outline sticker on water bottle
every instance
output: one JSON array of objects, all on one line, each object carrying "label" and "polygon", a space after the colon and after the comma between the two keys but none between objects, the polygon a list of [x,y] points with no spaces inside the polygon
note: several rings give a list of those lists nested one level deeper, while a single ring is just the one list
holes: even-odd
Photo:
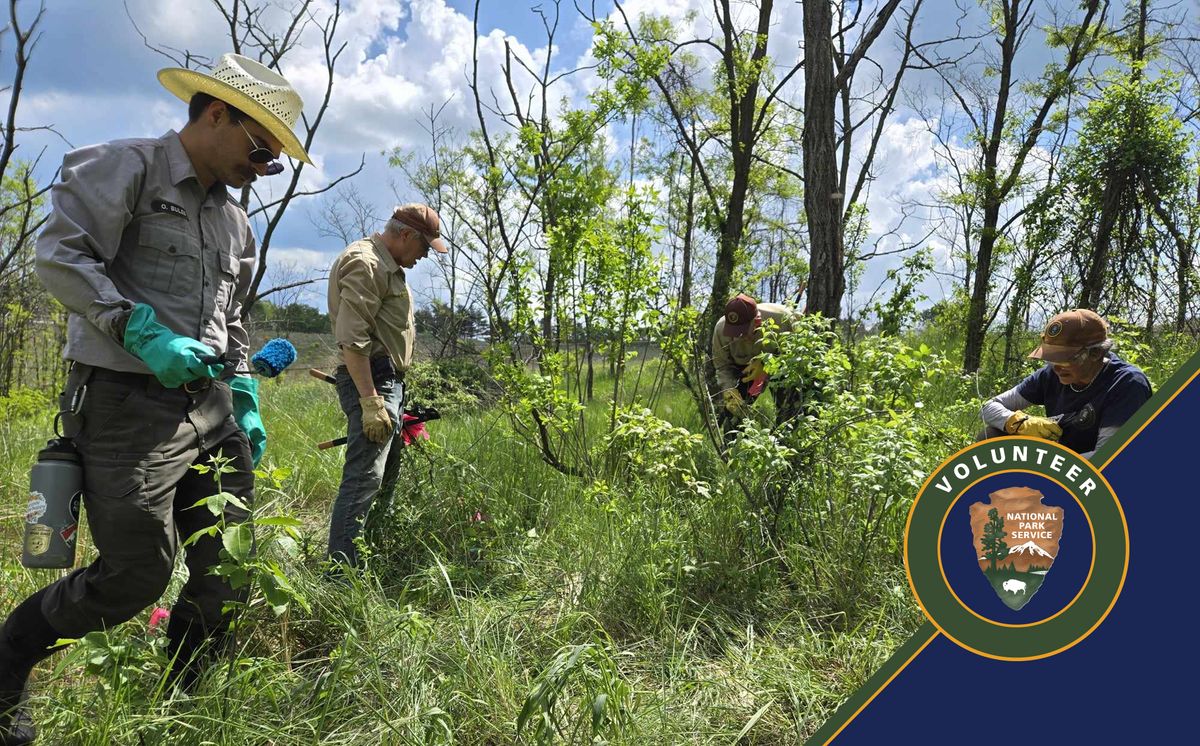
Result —
[{"label": "sticker on water bottle", "polygon": [[73,521],[78,522],[80,511],[80,506],[83,495],[82,489],[74,494],[69,505],[70,511]]},{"label": "sticker on water bottle", "polygon": [[77,529],[77,523],[72,523],[59,532],[62,539],[69,547],[73,547]]},{"label": "sticker on water bottle", "polygon": [[38,556],[45,553],[50,549],[53,532],[49,526],[38,524],[30,526],[26,534],[25,549],[30,556]]},{"label": "sticker on water bottle", "polygon": [[26,513],[25,518],[27,524],[36,524],[45,514],[47,510],[47,503],[43,494],[36,491],[31,491]]}]

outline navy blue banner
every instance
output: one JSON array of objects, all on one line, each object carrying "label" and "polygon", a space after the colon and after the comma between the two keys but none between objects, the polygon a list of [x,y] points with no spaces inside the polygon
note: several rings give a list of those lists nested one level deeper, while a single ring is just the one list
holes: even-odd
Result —
[{"label": "navy blue banner", "polygon": [[[1111,744],[1195,742],[1197,738],[1192,713],[1195,685],[1187,683],[1200,664],[1200,645],[1194,636],[1197,580],[1188,570],[1200,555],[1200,487],[1200,448],[1196,434],[1200,413],[1200,382],[1195,381],[1200,356],[1181,370],[1093,460],[1113,489],[1128,521],[1129,561],[1124,586],[1109,614],[1087,637],[1061,652],[1035,660],[1001,660],[980,655],[958,645],[928,623],[811,739],[809,743],[874,744],[896,740],[940,744],[1089,743]],[[1047,489],[1047,503],[1068,508],[1063,536],[1064,550],[1081,523],[1072,499]],[[955,586],[954,572],[979,572],[972,562],[945,562],[947,547],[941,547],[948,580]],[[946,522],[963,521],[960,509],[980,498],[972,494],[953,508]],[[991,589],[979,584],[981,597],[970,605],[984,606]],[[1045,599],[1031,599],[1029,610],[1038,602],[1061,604],[1048,592]],[[1006,621],[1007,610],[997,608],[996,621]],[[1078,561],[1061,569],[1078,575]]]}]

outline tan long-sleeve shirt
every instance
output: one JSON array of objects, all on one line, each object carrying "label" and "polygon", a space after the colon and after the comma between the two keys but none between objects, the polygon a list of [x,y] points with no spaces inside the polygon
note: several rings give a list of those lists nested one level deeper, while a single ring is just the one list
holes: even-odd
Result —
[{"label": "tan long-sleeve shirt", "polygon": [[378,239],[373,236],[352,243],[338,255],[331,268],[328,285],[328,307],[335,338],[339,348],[348,349],[368,357],[390,356],[397,371],[404,372],[410,367],[415,339],[415,327],[411,298],[403,270]]},{"label": "tan long-sleeve shirt", "polygon": [[[712,337],[712,356],[718,382],[722,389],[736,388],[741,377],[743,368],[764,351],[761,326],[756,326],[740,337],[735,338],[724,335],[725,319],[723,315],[715,325]],[[791,308],[777,303],[763,302],[757,304],[758,314],[763,322],[774,321],[782,331],[790,331],[795,313]]]}]

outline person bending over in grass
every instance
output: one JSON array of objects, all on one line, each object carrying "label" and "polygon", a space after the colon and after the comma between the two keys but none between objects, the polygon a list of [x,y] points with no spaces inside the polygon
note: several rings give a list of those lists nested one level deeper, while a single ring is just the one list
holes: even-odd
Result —
[{"label": "person bending over in grass", "polygon": [[[1107,322],[1092,310],[1077,309],[1058,314],[1049,320],[1041,336],[1041,344],[1027,356],[1048,363],[1012,388],[988,400],[980,411],[987,428],[981,436],[987,438],[1008,435],[1027,435],[1056,441],[1088,458],[1113,435],[1151,396],[1151,387],[1143,371],[1114,354]],[[1063,429],[1059,419],[1081,412],[1090,405],[1096,416],[1083,419],[1079,426]],[[1022,410],[1034,405],[1044,405],[1047,416],[1029,415]]]},{"label": "person bending over in grass", "polygon": [[[760,355],[764,352],[763,322],[772,322],[782,331],[791,331],[796,313],[790,307],[770,302],[759,303],[749,295],[739,294],[727,303],[724,314],[715,324],[711,339],[712,358],[722,399],[718,414],[720,427],[726,438],[730,438],[768,382]],[[798,393],[790,387],[772,386],[772,392],[776,405],[777,422],[781,423],[796,415]]]}]

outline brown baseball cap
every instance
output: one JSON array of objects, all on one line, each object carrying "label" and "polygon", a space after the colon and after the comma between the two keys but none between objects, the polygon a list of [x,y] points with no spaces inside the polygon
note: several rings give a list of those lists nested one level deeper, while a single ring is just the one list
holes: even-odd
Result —
[{"label": "brown baseball cap", "polygon": [[1108,337],[1106,321],[1093,311],[1085,309],[1076,309],[1055,315],[1048,322],[1041,336],[1041,344],[1027,357],[1058,363],[1068,362],[1087,347],[1104,342]]},{"label": "brown baseball cap", "polygon": [[725,322],[723,332],[724,336],[736,337],[746,333],[757,316],[757,303],[755,299],[745,294],[739,294],[727,303],[724,316]]},{"label": "brown baseball cap", "polygon": [[437,212],[427,205],[414,203],[396,206],[392,215],[393,219],[416,231],[439,253],[448,253],[445,242],[440,238],[440,218]]}]

